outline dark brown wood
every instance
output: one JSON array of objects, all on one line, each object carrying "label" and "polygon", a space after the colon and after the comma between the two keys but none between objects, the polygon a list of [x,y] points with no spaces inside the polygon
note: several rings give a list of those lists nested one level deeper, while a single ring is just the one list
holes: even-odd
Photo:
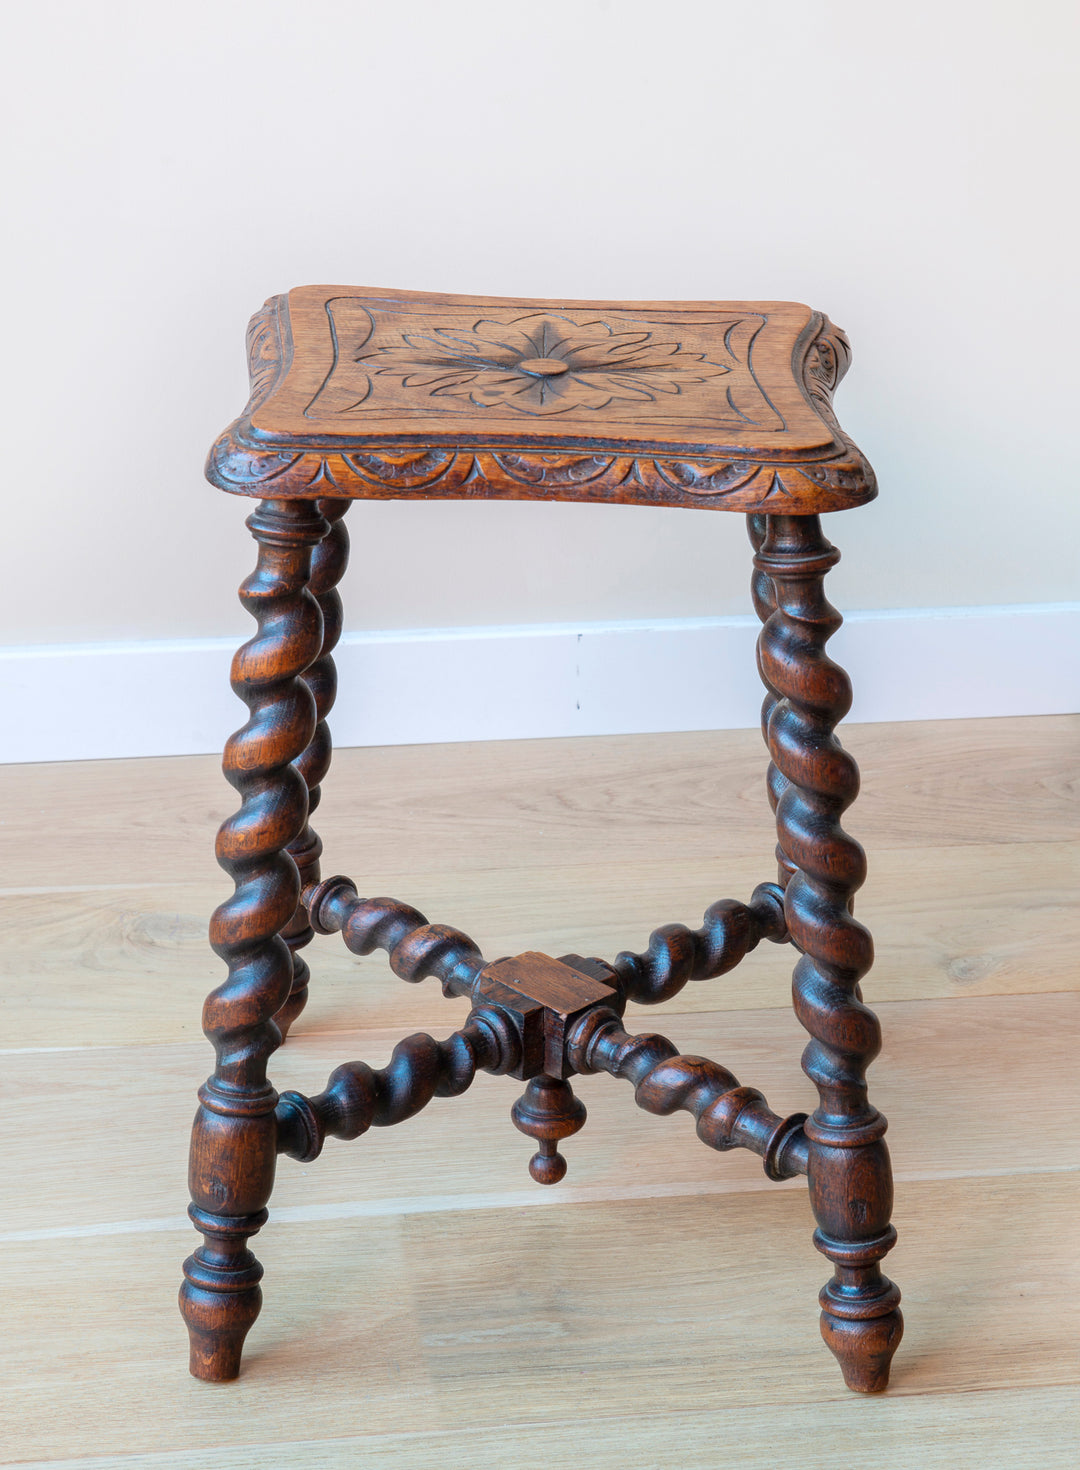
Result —
[{"label": "dark brown wood", "polygon": [[345,1063],[332,1073],[324,1092],[311,1099],[295,1091],[283,1093],[276,1107],[277,1150],[303,1162],[311,1162],[320,1154],[327,1134],[350,1141],[374,1126],[387,1127],[411,1119],[435,1097],[460,1096],[472,1083],[478,1070],[506,1073],[517,1057],[514,1028],[502,1026],[500,1017],[474,1013],[465,1027],[442,1043],[423,1033],[405,1039],[395,1047],[388,1067],[377,1070],[362,1062]]},{"label": "dark brown wood", "polygon": [[618,1000],[617,992],[608,984],[564,962],[534,951],[485,966],[471,990],[473,1003],[499,1007],[515,1020],[521,1038],[522,1057],[519,1069],[511,1074],[527,1079],[545,1073],[557,1080],[573,1075],[566,1053],[568,1032],[576,1019],[591,1007],[609,1005]]},{"label": "dark brown wood", "polygon": [[581,1129],[586,1122],[587,1114],[584,1104],[574,1095],[569,1082],[542,1072],[530,1080],[524,1094],[514,1105],[511,1111],[512,1122],[521,1132],[539,1142],[539,1147],[529,1161],[529,1172],[534,1181],[543,1185],[552,1185],[561,1181],[567,1170],[567,1162],[558,1150],[558,1143]]},{"label": "dark brown wood", "polygon": [[659,1035],[631,1035],[624,1030],[617,1014],[597,1006],[575,1023],[568,1039],[568,1055],[574,1069],[583,1073],[601,1071],[633,1082],[637,1106],[663,1116],[682,1109],[695,1117],[699,1139],[720,1152],[743,1146],[764,1158],[767,1177],[778,1180],[807,1172],[807,1146],[802,1127],[808,1115],[800,1113],[782,1119],[770,1110],[758,1089],[741,1086],[730,1071],[703,1057],[680,1055],[674,1043]]},{"label": "dark brown wood", "polygon": [[897,1239],[890,1221],[893,1193],[884,1117],[868,1101],[865,1071],[881,1047],[878,1019],[862,1002],[859,985],[874,960],[871,936],[850,912],[853,895],[866,879],[863,848],[841,828],[840,817],[859,792],[856,761],[841,747],[833,731],[852,704],[850,680],[825,652],[825,645],[842,621],[824,594],[824,577],[840,555],[824,537],[817,517],[771,516],[754,564],[770,578],[775,605],[759,636],[760,668],[773,701],[768,713],[767,738],[773,762],[784,781],[775,809],[780,847],[791,874],[784,893],[788,931],[801,956],[795,968],[793,988],[796,1015],[812,1038],[803,1055],[803,1068],[818,1089],[820,1103],[808,1123],[810,1196],[818,1226],[814,1243],[835,1264],[834,1278],[821,1291],[821,1330],[850,1387],[871,1393],[883,1389],[903,1330],[899,1290],[881,1272],[878,1264]]},{"label": "dark brown wood", "polygon": [[240,598],[260,629],[233,659],[232,688],[249,705],[250,719],[225,746],[224,772],[241,797],[241,809],[221,826],[217,841],[217,860],[234,881],[235,893],[214,912],[210,928],[211,945],[228,966],[228,977],[205,1002],[202,1028],[216,1050],[217,1068],[200,1091],[190,1155],[191,1218],[205,1241],[185,1263],[180,1306],[191,1337],[191,1372],[197,1377],[219,1381],[237,1376],[244,1339],[260,1310],[262,1269],[246,1244],[263,1224],[274,1180],[277,1143],[274,1111],[278,1096],[267,1079],[267,1061],[282,1039],[274,1018],[290,994],[293,976],[292,956],[280,933],[295,915],[300,891],[297,866],[286,850],[304,828],[308,807],[308,785],[294,763],[310,743],[316,726],[315,700],[302,676],[321,652],[323,634],[321,610],[308,588],[312,551],[328,531],[328,522],[313,503],[263,502],[247,521],[259,547],[257,571],[242,584]]},{"label": "dark brown wood", "polygon": [[707,909],[702,927],[693,931],[681,924],[666,925],[650,933],[647,950],[640,954],[621,952],[613,963],[624,998],[643,1004],[656,1004],[671,998],[689,982],[715,978],[735,967],[764,937],[778,944],[788,940],[782,890],[777,884],[767,883],[757,886],[748,906],[733,900],[720,900]]},{"label": "dark brown wood", "polygon": [[387,952],[393,973],[413,984],[431,976],[441,979],[445,994],[469,994],[485,962],[472,940],[460,931],[441,925],[430,925],[424,915],[407,904],[388,898],[360,899],[350,879],[337,875],[304,892],[304,901],[316,933],[341,932],[346,946],[355,954],[366,955],[378,948]]},{"label": "dark brown wood", "polygon": [[[321,785],[331,764],[332,742],[327,720],[336,698],[337,676],[333,655],[342,631],[343,608],[337,587],[347,567],[350,540],[342,520],[350,504],[349,500],[321,500],[316,503],[329,523],[329,533],[313,548],[309,589],[322,610],[323,632],[320,656],[302,675],[314,698],[317,721],[312,739],[294,763],[304,778],[309,791],[309,819],[321,800]],[[281,933],[292,954],[293,978],[289,997],[275,1018],[283,1039],[306,1003],[310,970],[300,950],[315,937],[305,907],[300,903],[292,920]],[[319,881],[322,842],[307,820],[299,835],[287,848],[298,867],[301,890]]]},{"label": "dark brown wood", "polygon": [[[821,1330],[852,1389],[881,1391],[902,1332],[898,1290],[879,1269],[895,1238],[885,1120],[868,1101],[865,1071],[880,1047],[879,1027],[859,988],[872,960],[871,937],[851,912],[866,860],[840,821],[858,791],[858,770],[834,734],[850,703],[850,682],[824,651],[841,618],[824,598],[823,579],[839,555],[823,537],[817,512],[858,504],[875,493],[871,471],[836,423],[830,400],[849,358],[845,338],[819,314],[788,303],[549,303],[310,287],[273,300],[251,323],[252,398],[244,415],[213,449],[208,474],[222,488],[265,497],[248,522],[259,546],[257,569],[240,590],[259,631],[235,656],[232,683],[251,716],[226,747],[224,768],[242,803],[218,834],[218,856],[236,888],[211,919],[211,940],[229,975],[206,1001],[203,1026],[217,1053],[216,1071],[200,1091],[191,1149],[191,1216],[204,1240],[186,1263],[180,1305],[191,1336],[191,1372],[212,1381],[236,1376],[245,1336],[260,1310],[262,1269],[247,1243],[265,1222],[278,1154],[311,1163],[329,1136],[345,1140],[411,1119],[435,1097],[459,1097],[482,1071],[526,1081],[511,1121],[539,1145],[528,1167],[537,1183],[556,1184],[567,1170],[557,1145],[584,1125],[585,1110],[568,1085],[574,1074],[600,1072],[632,1082],[638,1106],[657,1114],[688,1111],[709,1148],[757,1152],[770,1180],[806,1174],[817,1225],[815,1243],[835,1268],[821,1295]],[[348,877],[320,878],[321,842],[309,822],[329,767],[342,574],[349,549],[342,518],[351,498],[454,495],[592,499],[747,510],[755,561],[752,597],[763,627],[757,644],[780,883],[761,882],[747,902],[714,902],[697,930],[673,923],[652,931],[645,951],[601,958],[528,952],[488,963],[470,937],[393,898],[362,898]],[[442,1042],[422,1033],[400,1041],[384,1068],[353,1061],[336,1068],[319,1095],[273,1091],[267,1061],[305,1005],[309,973],[302,951],[317,934],[337,933],[355,954],[384,950],[394,973],[412,984],[430,977],[471,1004],[467,1023]],[[774,1113],[760,1092],[711,1059],[685,1055],[663,1036],[630,1034],[620,1019],[630,1001],[654,1004],[731,970],[763,939],[795,946],[794,1009],[811,1038],[802,1061],[820,1096],[814,1115]]]},{"label": "dark brown wood", "polygon": [[[756,561],[751,581],[751,595],[755,610],[762,624],[766,623],[776,609],[776,589],[768,574]],[[780,696],[770,682],[763,665],[759,645],[758,656],[758,670],[766,689],[761,712],[761,730],[767,746],[769,742],[769,720]],[[770,806],[775,814],[780,797],[788,782],[774,761],[770,759],[766,777],[766,788]],[[764,542],[769,518],[764,515],[748,515],[747,522],[751,543],[755,552],[759,552]],[[775,851],[780,887],[785,887],[795,869],[778,841]]]},{"label": "dark brown wood", "polygon": [[780,302],[587,302],[451,296],[312,285],[270,299],[249,325],[251,397],[245,412],[215,443],[206,466],[211,483],[235,493],[280,497],[428,498],[485,497],[677,505],[741,511],[825,512],[865,503],[877,493],[872,470],[832,413],[831,398],[851,359],[845,336],[825,316],[801,304]]}]

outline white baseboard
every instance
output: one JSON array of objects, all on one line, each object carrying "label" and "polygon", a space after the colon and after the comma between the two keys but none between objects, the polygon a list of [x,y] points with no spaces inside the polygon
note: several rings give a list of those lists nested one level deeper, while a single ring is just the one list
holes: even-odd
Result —
[{"label": "white baseboard", "polygon": [[[753,659],[758,623],[752,616],[705,619],[345,634],[339,647],[340,693],[331,725],[340,746],[396,744],[748,727],[758,722],[761,694]],[[227,735],[243,723],[244,711],[227,686],[231,639],[0,648],[0,681],[8,714],[0,735],[0,762],[22,762],[189,754],[219,752]],[[852,673],[856,694],[851,720],[868,721],[1064,713],[1080,710],[1080,603],[850,613],[828,649]]]}]

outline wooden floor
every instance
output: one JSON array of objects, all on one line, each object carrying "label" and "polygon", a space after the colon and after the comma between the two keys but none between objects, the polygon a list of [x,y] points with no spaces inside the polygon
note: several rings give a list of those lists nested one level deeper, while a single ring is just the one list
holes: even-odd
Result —
[{"label": "wooden floor", "polygon": [[[827,1269],[814,1248],[804,1181],[769,1185],[752,1155],[716,1156],[697,1143],[689,1117],[649,1117],[607,1076],[581,1080],[590,1122],[569,1144],[566,1184],[544,1191],[527,1179],[528,1146],[507,1117],[520,1083],[482,1076],[465,1098],[438,1101],[409,1124],[329,1146],[312,1166],[283,1159],[270,1223],[254,1244],[266,1266],[265,1301],[238,1383],[216,1387],[190,1380],[175,1296],[181,1260],[195,1240],[185,1218],[185,1157],[194,1093],[212,1058],[197,1021],[202,997],[222,972],[205,945],[206,915],[229,886],[210,856],[213,829],[235,803],[210,757],[6,768],[0,774],[5,850],[1,1150],[6,1191],[0,1235],[5,1326],[0,1346],[0,1460],[63,1467],[501,1467],[949,1467],[1074,1467],[1080,1463],[1080,1089],[1076,1080],[1080,1015],[1080,719],[1056,718],[852,727],[844,738],[862,764],[865,790],[846,824],[869,848],[872,873],[858,910],[877,935],[879,959],[863,989],[884,1020],[886,1048],[871,1072],[873,1094],[890,1118],[900,1241],[887,1266],[904,1290],[907,1333],[884,1398],[850,1396],[818,1336],[816,1296]],[[329,872],[348,871],[363,892],[393,894],[470,933],[490,958],[531,948],[607,956],[641,945],[658,922],[693,922],[716,896],[744,897],[771,872],[772,837],[756,734],[732,732],[339,752],[320,817]],[[312,1002],[271,1072],[277,1086],[315,1090],[339,1061],[385,1062],[394,1041],[415,1028],[446,1036],[465,1012],[432,984],[404,987],[378,955],[359,961],[331,938],[315,941]],[[803,1037],[789,1010],[790,952],[766,944],[733,973],[630,1020],[722,1062],[784,1113],[813,1105],[798,1063]]]}]

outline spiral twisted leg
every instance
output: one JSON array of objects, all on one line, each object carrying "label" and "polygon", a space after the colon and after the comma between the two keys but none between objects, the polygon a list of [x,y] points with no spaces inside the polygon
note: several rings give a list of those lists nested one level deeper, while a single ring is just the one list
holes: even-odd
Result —
[{"label": "spiral twisted leg", "polygon": [[185,1263],[179,1303],[191,1338],[191,1371],[196,1377],[219,1381],[237,1376],[244,1338],[259,1313],[261,1266],[247,1248],[247,1240],[266,1221],[277,1150],[274,1110],[278,1096],[266,1078],[267,1061],[282,1039],[274,1019],[291,991],[293,958],[280,932],[295,915],[300,890],[297,866],[286,850],[305,826],[308,804],[307,782],[294,762],[309,745],[316,725],[315,698],[302,676],[322,647],[321,608],[307,589],[312,549],[327,532],[327,522],[314,504],[302,502],[262,502],[247,522],[259,546],[257,569],[241,586],[240,600],[257,621],[258,633],[234,657],[231,686],[250,708],[249,720],[227,743],[223,770],[241,797],[241,808],[220,827],[217,860],[234,880],[235,892],[212,915],[211,947],[228,964],[228,977],[205,1002],[203,1025],[218,1057],[215,1072],[199,1092],[200,1106],[194,1122],[190,1161],[191,1217],[205,1241]]},{"label": "spiral twisted leg", "polygon": [[[755,566],[751,581],[751,594],[754,608],[763,626],[776,610],[776,589],[768,573],[758,566],[755,559]],[[759,655],[758,666],[766,691],[761,710],[761,730],[767,746],[769,742],[769,720],[780,695],[766,676]],[[788,781],[771,759],[765,780],[771,809],[775,813],[781,795]],[[760,514],[747,515],[747,523],[750,540],[755,552],[760,552],[765,540],[768,517]],[[779,843],[776,848],[776,855],[780,885],[786,887],[794,869]]]},{"label": "spiral twisted leg", "polygon": [[819,1090],[819,1106],[804,1128],[809,1142],[809,1185],[817,1225],[815,1244],[834,1263],[834,1276],[821,1293],[823,1339],[838,1358],[848,1386],[868,1393],[886,1388],[891,1359],[903,1333],[898,1290],[882,1273],[879,1264],[894,1242],[891,1170],[884,1138],[886,1120],[868,1101],[865,1071],[880,1049],[879,1025],[857,989],[873,958],[871,935],[851,915],[851,899],[865,877],[865,853],[840,825],[841,815],[858,793],[858,767],[835,737],[834,728],[851,706],[848,676],[825,654],[825,644],[842,620],[824,596],[824,576],[840,555],[822,536],[818,517],[771,516],[754,564],[772,585],[775,603],[758,640],[762,678],[776,697],[768,713],[768,741],[774,764],[784,782],[775,805],[780,848],[792,872],[784,894],[788,930],[801,955],[793,975],[795,1013],[812,1038],[803,1055],[803,1068]]},{"label": "spiral twisted leg", "polygon": [[[309,793],[309,818],[319,805],[322,784],[331,764],[332,744],[327,718],[334,705],[337,689],[337,675],[333,654],[341,634],[343,618],[342,600],[336,589],[348,565],[349,537],[343,519],[350,503],[346,500],[319,500],[316,505],[330,524],[328,535],[313,548],[309,589],[322,610],[323,634],[320,655],[303,676],[314,697],[317,721],[312,741],[293,763],[305,778]],[[311,942],[314,932],[302,900],[290,922],[281,933],[292,954],[293,974],[291,993],[275,1019],[283,1038],[306,1004],[310,971],[301,949]],[[322,842],[307,821],[298,837],[287,847],[300,872],[301,889],[319,882]]]}]

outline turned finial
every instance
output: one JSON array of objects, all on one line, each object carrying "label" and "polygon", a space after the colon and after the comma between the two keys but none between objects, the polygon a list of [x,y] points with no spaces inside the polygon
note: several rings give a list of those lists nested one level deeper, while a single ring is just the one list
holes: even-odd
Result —
[{"label": "turned finial", "polygon": [[541,1073],[529,1081],[525,1093],[514,1104],[511,1113],[512,1120],[519,1131],[537,1140],[540,1146],[529,1162],[529,1174],[538,1183],[548,1185],[557,1183],[564,1177],[567,1167],[566,1159],[558,1152],[558,1142],[571,1136],[583,1127],[587,1116],[585,1105],[574,1095],[569,1083]]}]

